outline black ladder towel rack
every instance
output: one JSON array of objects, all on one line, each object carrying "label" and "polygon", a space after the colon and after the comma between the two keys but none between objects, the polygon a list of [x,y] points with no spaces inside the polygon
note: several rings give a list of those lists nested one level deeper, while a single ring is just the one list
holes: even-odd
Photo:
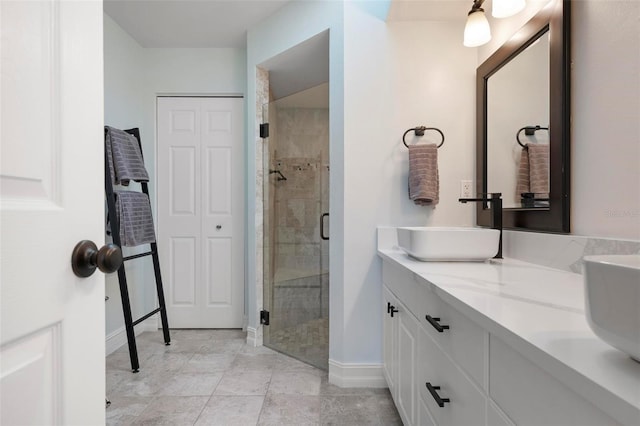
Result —
[{"label": "black ladder towel rack", "polygon": [[[123,262],[117,272],[124,316],[125,325],[132,370],[136,374],[140,367],[138,358],[134,326],[160,312],[165,344],[170,345],[170,336],[159,261],[157,243],[153,241],[150,245],[150,250],[140,254],[124,257]],[[125,262],[147,256],[152,256],[159,307],[138,319],[134,321],[132,316],[125,267]],[[106,151],[107,147],[106,141],[107,130],[105,127],[105,190],[113,243],[122,248],[120,236],[120,226],[119,219],[116,214],[115,196],[108,158]],[[123,130],[136,137],[142,155],[142,149],[139,128]],[[148,196],[149,192],[147,182],[141,182],[142,192]]]}]

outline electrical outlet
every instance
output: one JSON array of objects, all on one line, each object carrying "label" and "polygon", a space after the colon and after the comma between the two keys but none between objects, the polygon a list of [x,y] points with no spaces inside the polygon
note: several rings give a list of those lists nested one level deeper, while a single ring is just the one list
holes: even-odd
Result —
[{"label": "electrical outlet", "polygon": [[472,188],[473,182],[472,180],[461,180],[460,195],[461,198],[470,198],[473,196],[473,192]]}]

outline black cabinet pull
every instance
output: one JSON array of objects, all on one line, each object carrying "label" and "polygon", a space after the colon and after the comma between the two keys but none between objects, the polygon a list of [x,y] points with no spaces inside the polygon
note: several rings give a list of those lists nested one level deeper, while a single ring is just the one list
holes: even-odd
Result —
[{"label": "black cabinet pull", "polygon": [[442,333],[445,329],[451,328],[447,325],[443,325],[439,324],[440,318],[438,317],[431,317],[430,315],[426,315],[426,319],[438,332]]},{"label": "black cabinet pull", "polygon": [[390,315],[393,319],[394,315],[394,313],[400,312],[395,308],[395,306],[391,305]]},{"label": "black cabinet pull", "polygon": [[450,399],[448,398],[442,398],[438,395],[437,390],[440,390],[440,386],[432,386],[430,382],[426,382],[426,386],[428,390],[438,405],[440,407],[444,407],[445,402],[446,403],[450,403]]},{"label": "black cabinet pull", "polygon": [[387,314],[389,314],[391,312],[392,306],[390,302],[388,302],[387,305]]}]

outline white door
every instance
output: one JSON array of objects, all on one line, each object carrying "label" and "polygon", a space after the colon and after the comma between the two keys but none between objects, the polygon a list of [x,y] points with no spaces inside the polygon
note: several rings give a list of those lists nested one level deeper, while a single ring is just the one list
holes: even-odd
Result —
[{"label": "white door", "polygon": [[244,273],[243,222],[244,213],[243,134],[243,100],[239,98],[210,98],[158,97],[158,231],[162,269],[167,275],[168,289],[165,297],[170,325],[175,328],[242,328],[244,304]]},{"label": "white door", "polygon": [[2,1],[0,5],[1,32],[0,89],[1,95],[0,124],[0,231],[1,305],[0,320],[0,424],[5,425],[103,424],[105,411],[104,322],[104,275],[99,272],[88,278],[78,278],[73,274],[70,261],[73,248],[79,240],[92,240],[100,247],[104,242],[103,66],[102,5],[100,1]]}]

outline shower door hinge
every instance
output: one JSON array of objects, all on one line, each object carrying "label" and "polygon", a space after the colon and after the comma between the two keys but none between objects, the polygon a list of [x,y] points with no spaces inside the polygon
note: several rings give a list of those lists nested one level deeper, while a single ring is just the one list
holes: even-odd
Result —
[{"label": "shower door hinge", "polygon": [[268,138],[269,136],[269,123],[262,123],[264,124],[260,124],[260,128],[259,130],[260,134],[260,138]]},{"label": "shower door hinge", "polygon": [[260,324],[263,325],[269,325],[269,311],[263,310],[261,310],[260,313]]}]

